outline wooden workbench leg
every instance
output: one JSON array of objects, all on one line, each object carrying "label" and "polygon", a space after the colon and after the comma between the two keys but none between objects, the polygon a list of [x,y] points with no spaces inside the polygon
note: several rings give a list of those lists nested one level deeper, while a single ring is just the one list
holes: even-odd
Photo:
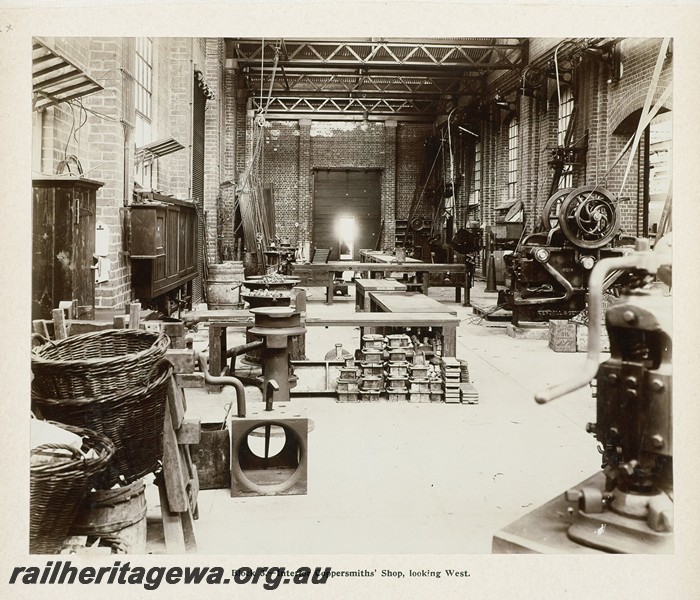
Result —
[{"label": "wooden workbench leg", "polygon": [[445,325],[442,327],[443,347],[443,357],[456,357],[456,325]]},{"label": "wooden workbench leg", "polygon": [[[213,376],[220,376],[222,369],[222,328],[211,323],[209,326],[209,373]],[[225,333],[225,328],[223,330]]]},{"label": "wooden workbench leg", "polygon": [[422,293],[428,297],[428,293],[430,285],[430,273],[428,273],[424,272],[423,274],[422,272]]},{"label": "wooden workbench leg", "polygon": [[327,299],[326,303],[330,305],[333,304],[334,294],[333,295],[334,271],[329,271],[328,285],[327,290]]},{"label": "wooden workbench leg", "polygon": [[220,338],[220,360],[218,370],[219,368],[219,375],[223,374],[225,369],[227,370],[227,327],[223,326],[221,329]]},{"label": "wooden workbench leg", "polygon": [[[465,263],[464,288],[464,302],[463,306],[470,306],[469,298],[471,283],[471,279],[469,269],[469,265]],[[460,302],[459,298],[456,302]]]}]

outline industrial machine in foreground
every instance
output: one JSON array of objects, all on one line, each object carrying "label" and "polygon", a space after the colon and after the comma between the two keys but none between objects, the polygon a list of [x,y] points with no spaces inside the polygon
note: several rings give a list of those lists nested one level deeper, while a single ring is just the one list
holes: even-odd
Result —
[{"label": "industrial machine in foreground", "polygon": [[[513,313],[512,323],[517,326],[520,322],[546,322],[552,319],[570,319],[584,309],[590,274],[595,265],[603,259],[622,256],[632,248],[620,233],[620,218],[618,202],[607,190],[598,186],[585,186],[576,189],[566,188],[555,192],[544,205],[541,216],[540,230],[523,238],[513,253],[504,257],[511,276],[511,287],[500,295],[498,304],[507,306]],[[602,287],[606,289],[615,283],[622,272],[612,272]]]},{"label": "industrial machine in foreground", "polygon": [[[566,501],[573,504],[573,520],[568,530],[568,537],[581,544],[609,552],[628,553],[673,553],[673,532],[672,337],[671,261],[670,244],[657,243],[655,251],[649,251],[649,240],[636,240],[636,251],[625,256],[603,260],[593,269],[589,281],[589,343],[587,361],[583,372],[576,378],[536,394],[537,403],[545,403],[591,383],[597,400],[597,422],[588,424],[587,429],[600,443],[604,480],[600,486],[589,484],[565,492]],[[630,284],[618,302],[606,309],[605,320],[610,340],[611,358],[599,365],[602,292],[608,275],[621,269],[630,274]]]}]

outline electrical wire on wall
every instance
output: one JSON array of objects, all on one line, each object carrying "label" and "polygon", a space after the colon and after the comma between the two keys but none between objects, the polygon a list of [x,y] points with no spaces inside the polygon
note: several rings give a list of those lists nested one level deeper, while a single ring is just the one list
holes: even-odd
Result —
[{"label": "electrical wire on wall", "polygon": [[58,164],[56,168],[56,173],[60,175],[67,169],[69,174],[73,174],[71,167],[71,162],[75,164],[78,175],[83,175],[83,169],[79,158],[76,153],[68,155],[68,149],[72,139],[79,151],[80,145],[80,141],[78,134],[88,120],[88,115],[86,109],[82,104],[82,100],[78,100],[78,105],[80,109],[80,122],[77,128],[76,127],[75,102],[69,102],[71,112],[72,122],[70,131],[66,139],[63,154],[63,159]]},{"label": "electrical wire on wall", "polygon": [[[88,107],[84,106],[82,99],[66,101],[71,107],[71,112],[73,116],[73,123],[64,148],[64,157],[57,167],[57,174],[62,174],[64,169],[68,169],[68,173],[72,173],[71,168],[71,162],[75,164],[79,175],[85,176],[105,163],[99,162],[87,171],[83,171],[82,165],[77,155],[75,154],[68,155],[68,147],[72,138],[79,147],[80,141],[78,134],[83,127],[87,124],[89,114],[96,116],[100,119],[119,123],[119,119],[106,115]],[[75,118],[74,107],[79,108],[82,114],[81,121],[76,129],[75,124]]]}]

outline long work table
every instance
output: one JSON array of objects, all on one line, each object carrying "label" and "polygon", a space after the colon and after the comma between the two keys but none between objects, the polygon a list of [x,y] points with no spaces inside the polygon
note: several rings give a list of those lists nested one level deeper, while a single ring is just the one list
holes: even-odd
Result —
[{"label": "long work table", "polygon": [[[395,255],[380,251],[360,250],[360,256],[361,262],[372,262],[388,264],[396,264],[397,260]],[[418,259],[411,257],[405,257],[403,260],[404,263],[409,263],[413,264],[423,262]]]},{"label": "long work table", "polygon": [[457,315],[456,309],[447,306],[434,299],[417,292],[388,293],[376,291],[377,292],[369,292],[369,302],[370,312],[414,313],[441,313]]},{"label": "long work table", "polygon": [[[357,348],[361,347],[362,335],[385,328],[429,327],[439,333],[442,337],[443,356],[450,357],[456,356],[456,332],[461,320],[453,314],[429,312],[420,313],[412,312],[368,312],[358,315],[352,314],[327,317],[307,317],[304,321],[306,327],[327,327],[331,326],[350,327],[360,327],[360,337]],[[254,317],[248,311],[228,310],[218,311],[194,311],[185,317],[185,322],[191,324],[207,320],[209,329],[209,370],[211,375],[220,376],[226,366],[226,356],[227,352],[226,333],[228,328],[246,329],[254,324]]]},{"label": "long work table", "polygon": [[363,273],[416,273],[420,279],[422,293],[427,295],[429,288],[429,274],[434,273],[447,273],[461,274],[461,277],[455,279],[455,301],[460,303],[463,289],[465,301],[468,296],[468,290],[469,282],[467,269],[465,264],[451,263],[432,263],[414,262],[392,263],[384,262],[380,263],[370,262],[344,261],[336,261],[324,263],[292,264],[292,275],[302,279],[302,285],[311,286],[315,285],[327,288],[327,304],[333,304],[333,285],[336,272],[351,271]]},{"label": "long work table", "polygon": [[356,301],[355,306],[357,312],[370,311],[370,299],[369,295],[371,292],[398,293],[407,291],[407,285],[393,279],[355,279]]}]

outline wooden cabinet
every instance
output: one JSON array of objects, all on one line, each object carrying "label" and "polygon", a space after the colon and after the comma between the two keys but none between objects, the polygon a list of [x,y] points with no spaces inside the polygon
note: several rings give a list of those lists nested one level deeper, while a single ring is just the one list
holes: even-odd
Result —
[{"label": "wooden cabinet", "polygon": [[33,179],[32,224],[32,319],[51,319],[51,310],[58,307],[59,302],[77,300],[79,317],[91,319],[94,315],[94,285],[93,256],[95,248],[96,192],[104,183],[71,176],[58,176]]},{"label": "wooden cabinet", "polygon": [[196,211],[193,203],[180,200],[157,194],[149,194],[149,200],[132,204],[130,211],[130,255],[132,263],[132,280],[136,297],[141,300],[157,299],[166,295],[194,279],[197,274],[196,260],[197,252],[197,224]]}]

